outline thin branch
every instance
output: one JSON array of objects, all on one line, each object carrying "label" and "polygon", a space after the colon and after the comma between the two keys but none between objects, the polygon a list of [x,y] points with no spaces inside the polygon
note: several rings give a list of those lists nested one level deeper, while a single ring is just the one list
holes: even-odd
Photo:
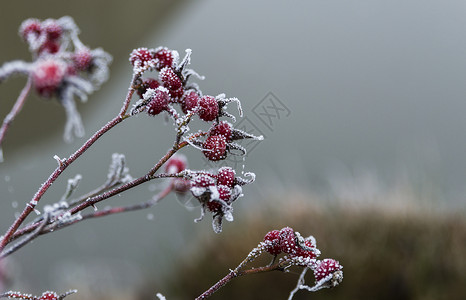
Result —
[{"label": "thin branch", "polygon": [[48,223],[50,218],[49,214],[45,214],[45,215],[42,221],[38,227],[28,236],[24,238],[24,239],[10,247],[10,248],[5,250],[4,252],[0,254],[0,258],[3,258],[18,250],[34,239],[41,234],[42,231]]},{"label": "thin branch", "polygon": [[78,220],[72,224],[79,222],[86,219],[96,218],[114,214],[145,209],[152,207],[168,195],[173,189],[172,184],[158,194],[154,196],[151,200],[137,204],[125,206],[109,208],[86,215],[82,216],[82,219]]},{"label": "thin branch", "polygon": [[[86,201],[86,200],[93,199],[99,196],[101,192],[107,191],[116,186],[111,186],[104,188],[100,191],[97,190],[101,188],[105,185],[103,185],[97,189],[78,198],[78,199],[74,200],[70,207],[76,205],[80,204]],[[40,218],[32,222],[32,224],[29,224],[22,228],[17,230],[11,238],[10,241],[11,242],[19,238],[25,234],[29,233],[36,229],[39,225],[42,219]],[[150,180],[164,178],[175,178],[184,177],[180,173],[176,174],[171,174],[161,173],[163,174],[153,175],[148,177],[147,179]],[[87,215],[82,217],[84,219],[89,218]],[[160,196],[156,195],[153,199]],[[163,198],[163,195],[157,202]],[[133,210],[137,209],[136,206]],[[41,234],[46,233],[45,231]],[[142,205],[141,203],[137,205]],[[146,177],[146,175],[142,177]],[[50,228],[46,229],[47,230]]]},{"label": "thin branch", "polygon": [[[244,271],[240,270],[245,267],[247,263],[252,262],[256,258],[263,252],[264,248],[263,243],[260,243],[257,247],[252,250],[248,255],[235,269],[230,271],[225,277],[219,280],[219,281],[195,299],[198,300],[205,299],[209,297],[214,293],[233,279],[246,274],[262,272],[258,268]],[[275,268],[276,270],[278,264],[263,268]],[[252,270],[257,270],[253,273]],[[271,271],[271,269],[266,271]]]},{"label": "thin branch", "polygon": [[49,177],[41,186],[32,199],[28,203],[20,215],[8,229],[0,243],[0,251],[2,251],[9,242],[15,232],[34,209],[44,194],[56,180],[66,168],[90,148],[101,136],[120,123],[129,117],[126,113],[134,91],[133,87],[136,76],[133,76],[128,93],[119,114],[100,129],[90,138],[75,152],[67,159],[58,159],[59,165]]},{"label": "thin branch", "polygon": [[[31,77],[28,77],[26,84],[22,90],[9,114],[6,116],[0,129],[0,148],[1,146],[3,141],[6,133],[10,125],[16,116],[21,110],[30,91],[32,86],[32,81]],[[3,157],[0,157],[0,163],[3,159]]]},{"label": "thin branch", "polygon": [[[87,219],[96,218],[114,214],[145,209],[153,206],[166,197],[173,190],[173,186],[170,184],[169,186],[158,194],[153,196],[151,200],[139,204],[110,208],[99,211],[83,216],[80,218],[69,219],[72,221],[63,223],[58,223],[58,222],[47,225],[48,221],[41,223],[40,227],[37,227],[34,231],[34,238],[40,235],[42,235],[62,229],[80,222]],[[20,248],[16,248],[9,252],[5,252],[0,258],[8,255],[14,252]],[[38,225],[40,223],[35,223],[34,225]],[[25,244],[31,240],[29,240],[24,243]]]},{"label": "thin branch", "polygon": [[178,147],[170,149],[159,161],[154,167],[149,170],[147,174],[124,184],[111,190],[94,197],[88,199],[84,202],[80,204],[69,210],[72,215],[77,213],[90,206],[93,206],[97,203],[104,200],[121,193],[127,190],[135,187],[141,184],[156,178],[159,178],[159,176],[154,176],[154,175],[166,161],[178,151],[178,150],[187,145],[187,143],[181,143]]}]

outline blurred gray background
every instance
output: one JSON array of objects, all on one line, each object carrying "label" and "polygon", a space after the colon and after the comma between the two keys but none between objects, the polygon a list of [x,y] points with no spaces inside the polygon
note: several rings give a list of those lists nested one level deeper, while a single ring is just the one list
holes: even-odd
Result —
[{"label": "blurred gray background", "polygon": [[[409,198],[433,209],[464,209],[466,170],[466,83],[466,3],[462,1],[292,1],[151,1],[137,0],[128,2],[64,1],[10,1],[0,3],[0,62],[16,59],[30,60],[26,45],[18,37],[17,30],[23,19],[72,16],[81,30],[81,40],[92,48],[101,47],[114,56],[110,80],[84,104],[79,104],[88,137],[117,113],[124,98],[131,73],[128,55],[133,48],[165,46],[178,50],[182,56],[186,47],[193,50],[191,67],[207,78],[200,85],[205,94],[223,94],[241,99],[245,113],[244,128],[263,134],[267,139],[253,147],[246,160],[244,170],[257,173],[257,183],[247,187],[236,212],[271,195],[299,192],[318,195],[323,200],[362,203],[384,199],[384,195],[407,194]],[[79,279],[79,268],[94,267],[106,283],[131,292],[144,276],[161,277],[177,259],[175,254],[211,228],[210,219],[192,226],[200,211],[188,211],[173,195],[151,210],[90,221],[41,238],[12,257],[10,264],[15,271],[14,286],[40,291],[42,286],[60,290],[74,278],[67,279],[64,270],[71,268]],[[31,95],[24,108],[11,127],[3,146],[5,162],[0,165],[0,224],[3,232],[56,165],[53,156],[66,157],[85,140],[64,144],[62,137],[65,115],[59,104]],[[43,199],[43,204],[51,203],[63,193],[67,178],[82,173],[83,179],[78,192],[89,191],[104,181],[112,152],[125,153],[132,176],[141,176],[171,146],[173,133],[170,126],[161,120],[141,116],[129,120],[110,132],[63,174]],[[26,80],[18,76],[0,85],[0,118],[5,118]],[[110,201],[117,204],[142,202],[150,198],[159,185],[147,184]],[[185,152],[193,169],[207,167],[198,150],[189,149]],[[155,253],[164,259],[147,261]],[[241,171],[243,162],[231,162]],[[227,231],[234,227],[234,223],[224,226]]]}]

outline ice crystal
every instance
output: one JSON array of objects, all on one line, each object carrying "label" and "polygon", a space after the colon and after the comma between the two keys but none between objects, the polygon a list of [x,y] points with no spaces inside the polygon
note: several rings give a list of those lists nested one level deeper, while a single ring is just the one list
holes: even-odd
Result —
[{"label": "ice crystal", "polygon": [[112,156],[112,161],[109,167],[106,185],[108,186],[112,186],[116,184],[123,183],[127,183],[133,179],[129,173],[129,169],[126,165],[126,159],[124,154],[114,153]]},{"label": "ice crystal", "polygon": [[156,296],[159,300],[166,300],[165,296],[160,293],[157,293]]}]

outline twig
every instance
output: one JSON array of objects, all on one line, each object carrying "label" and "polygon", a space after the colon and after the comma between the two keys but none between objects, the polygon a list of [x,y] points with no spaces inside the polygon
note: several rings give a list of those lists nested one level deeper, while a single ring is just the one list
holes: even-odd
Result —
[{"label": "twig", "polygon": [[153,206],[168,195],[173,189],[172,184],[158,194],[154,196],[151,200],[141,203],[132,205],[117,207],[110,208],[99,211],[83,216],[79,221],[92,218],[102,217],[107,215],[125,212],[140,210],[148,208]]},{"label": "twig", "polygon": [[59,165],[49,177],[41,186],[29,203],[26,206],[21,214],[9,228],[0,243],[0,251],[2,251],[9,242],[12,236],[28,216],[35,208],[39,201],[45,193],[65,169],[86,151],[105,133],[129,117],[126,113],[134,91],[134,81],[137,77],[133,76],[128,93],[124,101],[122,108],[117,116],[107,123],[90,138],[75,152],[67,159],[59,160]]},{"label": "twig", "polygon": [[19,242],[15,244],[8,249],[7,249],[2,253],[0,254],[0,258],[1,258],[5,257],[14,252],[18,250],[34,239],[41,234],[42,231],[48,223],[50,218],[49,214],[45,214],[45,215],[42,221],[38,227],[28,236]]},{"label": "twig", "polygon": [[154,175],[166,161],[178,151],[178,150],[187,145],[187,143],[181,143],[178,147],[170,149],[159,161],[154,167],[149,170],[147,174],[106,192],[94,197],[88,199],[84,202],[80,204],[69,210],[72,215],[77,213],[90,206],[94,206],[95,204],[118,194],[146,182],[159,177]]},{"label": "twig", "polygon": [[[32,85],[32,81],[31,77],[28,77],[26,84],[22,90],[9,114],[6,116],[0,129],[0,149],[6,133],[10,125],[16,116],[21,110],[30,91]],[[0,156],[0,162],[2,162],[4,158]]]},{"label": "twig", "polygon": [[271,271],[277,269],[279,264],[275,264],[275,265],[262,268],[258,268],[241,271],[241,269],[245,267],[247,263],[251,262],[256,258],[264,251],[264,246],[261,242],[257,247],[252,250],[248,255],[234,270],[230,270],[230,272],[224,277],[206,291],[196,298],[196,300],[206,299],[206,298],[211,296],[214,293],[233,279],[242,275],[262,272]]}]

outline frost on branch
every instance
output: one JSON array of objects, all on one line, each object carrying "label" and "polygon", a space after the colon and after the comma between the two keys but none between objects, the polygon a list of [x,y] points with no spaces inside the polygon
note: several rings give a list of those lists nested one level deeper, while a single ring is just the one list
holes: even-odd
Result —
[{"label": "frost on branch", "polygon": [[[343,267],[336,260],[328,258],[321,260],[317,260],[317,257],[320,256],[320,252],[317,248],[315,237],[310,236],[306,238],[302,237],[300,233],[295,231],[291,227],[286,227],[279,230],[272,230],[265,235],[263,243],[266,251],[275,256],[274,259],[281,253],[286,255],[279,259],[285,269],[293,265],[298,266],[305,267],[301,274],[296,287],[290,294],[288,299],[291,300],[297,291],[303,289],[314,292],[324,288],[330,288],[335,287],[340,284],[343,279]],[[304,277],[309,268],[314,272],[315,283],[312,287],[304,284]]]},{"label": "frost on branch", "polygon": [[41,296],[35,296],[31,294],[27,294],[15,291],[9,291],[0,295],[0,298],[16,299],[31,300],[61,300],[68,296],[77,292],[77,290],[71,290],[67,292],[59,295],[56,292],[50,291],[43,292]]},{"label": "frost on branch", "polygon": [[[303,289],[314,292],[323,288],[335,287],[342,281],[343,277],[342,267],[337,260],[331,259],[317,260],[320,253],[316,245],[316,241],[312,236],[305,238],[298,232],[289,227],[285,227],[280,230],[273,230],[267,233],[264,238],[247,256],[237,267],[198,297],[195,299],[204,299],[210,296],[223,286],[236,277],[277,270],[283,272],[289,272],[290,267],[304,268],[296,287],[290,294],[288,299],[291,300],[298,291]],[[247,266],[266,251],[274,256],[272,262],[265,266],[253,267]],[[305,285],[304,277],[308,269],[314,271],[315,283],[313,286]]]},{"label": "frost on branch", "polygon": [[129,173],[129,169],[126,165],[126,159],[124,154],[114,153],[112,156],[112,161],[109,167],[107,176],[107,180],[105,184],[107,186],[113,186],[117,184],[121,184],[129,182],[133,179]]}]

